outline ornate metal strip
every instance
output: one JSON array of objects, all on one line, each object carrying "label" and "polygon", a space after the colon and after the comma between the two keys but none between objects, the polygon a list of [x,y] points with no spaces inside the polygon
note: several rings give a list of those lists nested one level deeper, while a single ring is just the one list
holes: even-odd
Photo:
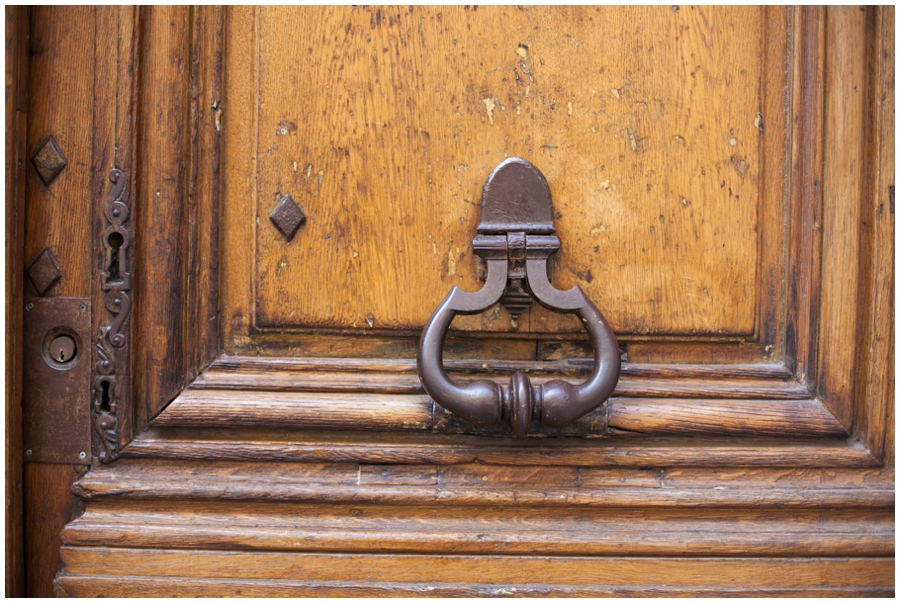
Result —
[{"label": "ornate metal strip", "polygon": [[113,169],[108,176],[113,185],[105,201],[103,209],[106,225],[102,237],[104,248],[103,268],[100,277],[104,306],[109,315],[108,324],[100,327],[98,334],[91,410],[93,427],[98,437],[96,455],[101,462],[109,463],[118,457],[119,436],[117,410],[124,381],[123,372],[126,368],[122,361],[126,356],[127,334],[124,327],[131,310],[130,292],[132,287],[132,275],[128,268],[133,238],[125,226],[131,214],[127,198],[128,178],[121,170]]}]

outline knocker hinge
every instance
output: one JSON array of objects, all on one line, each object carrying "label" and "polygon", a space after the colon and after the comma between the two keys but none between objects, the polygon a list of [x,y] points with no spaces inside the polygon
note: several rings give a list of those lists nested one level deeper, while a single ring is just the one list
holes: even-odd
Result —
[{"label": "knocker hinge", "polygon": [[517,320],[521,313],[531,305],[534,299],[527,284],[526,259],[535,259],[546,260],[561,247],[559,239],[556,235],[534,235],[519,231],[515,231],[496,235],[477,235],[473,240],[473,252],[486,261],[491,260],[505,260],[507,264],[507,284],[499,303],[508,310],[513,320]]}]

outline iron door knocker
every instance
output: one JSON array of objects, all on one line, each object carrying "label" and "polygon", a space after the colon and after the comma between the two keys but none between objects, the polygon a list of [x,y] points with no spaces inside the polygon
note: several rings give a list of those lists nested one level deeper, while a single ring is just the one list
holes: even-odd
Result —
[{"label": "iron door knocker", "polygon": [[[549,256],[559,250],[560,242],[555,232],[550,191],[546,179],[534,165],[522,158],[508,158],[490,174],[483,191],[481,219],[473,243],[474,252],[486,261],[487,274],[483,288],[473,293],[463,291],[455,286],[434,312],[421,337],[417,357],[418,372],[425,390],[437,404],[475,425],[488,426],[509,418],[515,436],[525,437],[534,421],[557,427],[567,425],[605,402],[616,386],[620,371],[619,349],[615,336],[605,318],[578,286],[566,291],[556,289],[549,281],[547,263]],[[451,381],[443,368],[442,351],[448,328],[456,315],[480,313],[500,301],[516,318],[533,299],[553,311],[577,313],[589,334],[593,345],[594,366],[586,382],[578,386],[556,379],[541,385],[533,385],[523,371],[517,371],[506,386],[487,380],[458,383]]]}]

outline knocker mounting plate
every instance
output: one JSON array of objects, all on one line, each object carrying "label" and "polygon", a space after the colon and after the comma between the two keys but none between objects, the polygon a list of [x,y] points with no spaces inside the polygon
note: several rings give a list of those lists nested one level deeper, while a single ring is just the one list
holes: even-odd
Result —
[{"label": "knocker mounting plate", "polygon": [[[470,294],[455,286],[433,314],[422,335],[417,358],[420,378],[427,393],[441,406],[474,424],[488,426],[509,418],[515,436],[526,436],[534,420],[555,427],[570,423],[602,404],[615,388],[620,370],[618,344],[612,331],[602,314],[577,286],[567,291],[557,290],[548,280],[547,261],[561,246],[555,232],[551,196],[546,179],[534,165],[521,158],[508,158],[490,174],[483,192],[481,218],[472,248],[487,264],[487,274],[483,289]],[[517,371],[506,386],[482,379],[461,385],[452,382],[443,369],[442,350],[447,331],[455,315],[480,313],[499,301],[516,318],[533,300],[558,312],[575,312],[581,319],[592,340],[594,355],[594,367],[587,381],[579,386],[556,380],[540,385],[533,385],[523,371]]]}]

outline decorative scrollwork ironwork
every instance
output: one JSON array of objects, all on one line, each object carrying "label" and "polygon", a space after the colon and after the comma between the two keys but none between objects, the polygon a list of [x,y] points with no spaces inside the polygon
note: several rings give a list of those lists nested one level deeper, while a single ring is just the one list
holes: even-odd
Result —
[{"label": "decorative scrollwork ironwork", "polygon": [[127,199],[128,178],[120,169],[113,169],[108,176],[113,185],[104,203],[103,214],[107,223],[102,236],[104,248],[103,269],[100,276],[104,305],[109,315],[109,322],[99,328],[95,351],[96,355],[92,400],[92,424],[98,437],[97,458],[104,463],[109,463],[118,457],[119,431],[117,411],[121,393],[123,363],[119,361],[128,342],[124,327],[131,310],[132,275],[129,268],[133,238],[125,225],[131,215]]}]

